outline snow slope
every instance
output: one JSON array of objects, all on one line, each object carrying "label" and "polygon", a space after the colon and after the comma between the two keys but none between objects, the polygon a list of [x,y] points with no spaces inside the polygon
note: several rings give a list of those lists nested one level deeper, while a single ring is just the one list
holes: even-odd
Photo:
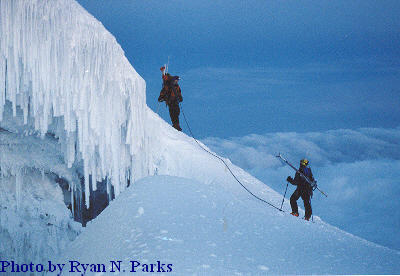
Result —
[{"label": "snow slope", "polygon": [[[148,265],[155,264],[154,273],[158,270],[157,261],[166,264],[172,264],[172,272],[181,275],[198,274],[202,275],[279,274],[398,274],[400,270],[400,253],[364,240],[333,227],[317,219],[315,223],[305,221],[269,207],[250,197],[245,192],[235,193],[214,182],[206,184],[192,179],[167,176],[155,176],[146,178],[137,182],[123,193],[99,216],[86,229],[73,243],[61,260],[66,266],[65,270],[71,269],[67,261],[72,260],[87,264],[105,264],[105,275],[113,275],[111,261],[122,261],[121,274],[128,275],[132,269],[132,262],[138,266],[134,269],[140,272]],[[264,187],[260,186],[256,191],[262,193]],[[285,204],[284,209],[288,211],[289,205]]]},{"label": "snow slope", "polygon": [[[105,270],[112,275],[110,261],[121,261],[127,274],[131,269],[131,261],[137,261],[142,264],[161,263],[173,265],[173,272],[183,275],[196,273],[233,275],[234,273],[309,274],[371,274],[384,273],[395,274],[400,272],[400,253],[364,240],[329,225],[314,216],[315,224],[288,215],[290,208],[287,198],[283,207],[285,214],[261,202],[250,195],[237,183],[221,161],[201,149],[192,138],[172,128],[149,109],[146,133],[154,133],[147,138],[153,150],[149,154],[149,160],[154,160],[151,167],[157,175],[137,181],[117,198],[105,211],[92,221],[79,237],[74,241],[60,260],[67,265],[70,259],[89,264],[94,263],[105,264]],[[254,193],[276,206],[280,206],[282,196],[226,159],[224,159],[238,179]]]}]

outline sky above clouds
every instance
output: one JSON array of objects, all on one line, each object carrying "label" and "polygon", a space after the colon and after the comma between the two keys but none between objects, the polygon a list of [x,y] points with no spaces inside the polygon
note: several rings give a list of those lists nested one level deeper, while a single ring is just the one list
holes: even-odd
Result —
[{"label": "sky above clouds", "polygon": [[[335,1],[227,1],[138,1],[134,0],[100,1],[78,0],[84,7],[104,24],[122,46],[128,59],[147,82],[147,104],[169,122],[168,111],[157,100],[161,85],[159,67],[170,59],[170,73],[180,75],[184,99],[183,109],[195,134],[202,138],[210,136],[222,137],[241,136],[249,134],[282,131],[312,131],[345,128],[370,127],[397,127],[400,123],[400,114],[398,106],[400,102],[400,19],[400,2],[395,0],[375,1],[370,0],[350,1],[341,0]],[[183,124],[184,132],[188,128]]]}]

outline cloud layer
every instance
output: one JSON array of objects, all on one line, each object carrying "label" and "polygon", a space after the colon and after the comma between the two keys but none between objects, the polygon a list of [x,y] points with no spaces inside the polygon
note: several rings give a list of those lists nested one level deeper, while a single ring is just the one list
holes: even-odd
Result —
[{"label": "cloud layer", "polygon": [[[214,151],[231,159],[231,161],[245,169],[265,183],[283,194],[286,186],[285,178],[289,175],[294,175],[294,171],[284,165],[274,156],[278,153],[282,153],[293,165],[297,166],[300,159],[305,157],[309,159],[312,169],[321,189],[329,195],[327,199],[316,191],[313,200],[314,213],[326,221],[341,228],[364,238],[395,249],[400,250],[400,238],[397,231],[400,227],[399,201],[400,191],[400,127],[392,129],[374,128],[365,128],[353,130],[344,129],[321,132],[297,133],[270,133],[263,135],[251,135],[229,139],[209,138],[202,140]],[[294,186],[289,186],[287,199],[294,190]],[[300,199],[299,205],[303,206]]]}]

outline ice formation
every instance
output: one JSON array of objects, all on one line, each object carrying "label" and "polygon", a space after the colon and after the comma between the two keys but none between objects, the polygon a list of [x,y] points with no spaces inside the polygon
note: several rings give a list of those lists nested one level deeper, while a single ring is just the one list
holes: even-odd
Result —
[{"label": "ice formation", "polygon": [[[89,204],[89,180],[92,179],[92,188],[96,190],[96,182],[106,179],[113,185],[116,196],[127,186],[129,180],[140,178],[144,167],[136,165],[145,146],[144,124],[146,113],[145,83],[125,57],[123,51],[114,38],[98,21],[73,0],[64,0],[44,1],[40,0],[24,1],[20,0],[10,1],[0,1],[0,127],[7,124],[4,119],[6,103],[11,103],[13,117],[21,112],[25,128],[32,128],[43,136],[48,132],[53,133],[62,145],[68,167],[78,164],[82,165],[84,169],[86,204]],[[142,170],[132,170],[141,167]]]},{"label": "ice formation", "polygon": [[[63,160],[63,155],[55,138],[49,137],[42,139],[32,136],[27,137],[23,134],[15,134],[0,128],[0,255],[3,260],[14,260],[22,262],[31,261],[42,262],[62,252],[65,248],[80,232],[80,223],[73,221],[71,205],[71,211],[66,208],[66,204],[72,203],[73,194],[68,189],[68,183],[78,183],[79,179],[74,170],[68,169]],[[60,179],[64,180],[62,190],[58,183]]]}]

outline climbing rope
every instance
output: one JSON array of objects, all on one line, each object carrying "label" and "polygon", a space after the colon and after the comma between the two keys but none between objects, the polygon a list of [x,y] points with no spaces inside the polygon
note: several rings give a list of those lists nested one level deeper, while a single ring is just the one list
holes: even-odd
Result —
[{"label": "climbing rope", "polygon": [[222,158],[203,147],[199,142],[194,136],[192,131],[187,120],[183,109],[181,103],[180,106],[184,119],[189,131],[191,136],[198,145],[206,152],[218,159],[223,163],[230,173],[239,184],[251,195],[255,198],[272,207],[282,212],[284,212],[282,209],[277,207],[271,203],[259,197],[250,191],[236,176],[232,171],[230,168]]}]

